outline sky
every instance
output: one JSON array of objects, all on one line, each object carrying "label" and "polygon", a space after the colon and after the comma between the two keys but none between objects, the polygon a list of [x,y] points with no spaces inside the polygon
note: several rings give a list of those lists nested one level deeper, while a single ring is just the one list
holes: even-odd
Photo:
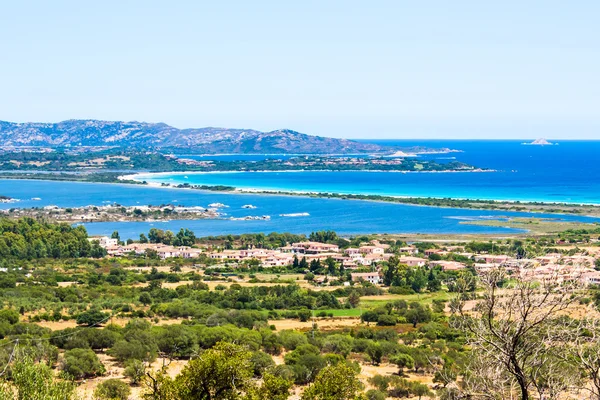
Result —
[{"label": "sky", "polygon": [[399,0],[205,1],[22,1],[4,1],[0,7],[0,120],[50,122],[68,119],[95,119],[164,122],[179,128],[212,126],[269,130],[287,128],[311,134],[352,138],[497,138],[600,139],[600,2],[596,0],[410,1]]}]

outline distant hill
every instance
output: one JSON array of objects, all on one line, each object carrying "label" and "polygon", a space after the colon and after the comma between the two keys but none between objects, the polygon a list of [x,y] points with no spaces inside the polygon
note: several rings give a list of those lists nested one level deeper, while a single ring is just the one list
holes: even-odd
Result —
[{"label": "distant hill", "polygon": [[285,129],[268,132],[246,129],[232,129],[211,127],[194,129],[178,129],[163,123],[128,122],[91,120],[68,120],[56,123],[16,123],[0,121],[0,145],[17,147],[26,146],[61,147],[74,147],[85,146],[98,147],[111,146],[140,149],[157,149],[211,154],[220,153],[278,154],[285,153],[349,154],[354,153],[374,153],[389,152],[393,149],[382,146],[341,139],[313,136]]}]

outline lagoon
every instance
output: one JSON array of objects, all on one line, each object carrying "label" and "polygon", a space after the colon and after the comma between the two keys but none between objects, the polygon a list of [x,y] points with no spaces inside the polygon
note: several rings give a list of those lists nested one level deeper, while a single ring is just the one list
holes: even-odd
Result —
[{"label": "lagoon", "polygon": [[[467,225],[459,222],[470,219],[498,218],[505,216],[530,216],[534,214],[524,213],[430,207],[367,201],[311,198],[287,196],[223,193],[184,189],[158,188],[138,185],[26,180],[0,180],[0,194],[22,200],[16,203],[0,204],[0,208],[7,209],[13,207],[40,207],[50,205],[69,207],[115,203],[124,205],[173,204],[205,207],[212,203],[222,203],[230,207],[222,209],[229,217],[242,217],[252,215],[269,215],[272,219],[255,221],[213,220],[180,220],[165,222],[113,222],[84,224],[91,235],[109,235],[117,229],[123,239],[134,238],[154,227],[176,231],[182,228],[190,228],[199,236],[250,233],[290,232],[307,234],[319,230],[334,230],[343,235],[352,235],[372,233],[417,233],[440,234],[466,233],[475,234],[493,233],[498,234],[520,232],[512,229]],[[570,221],[600,222],[600,219],[566,215],[560,217]],[[535,214],[539,217],[557,218],[556,215]],[[309,214],[295,217],[283,216],[279,214],[304,214]],[[256,209],[242,208],[252,204]]]}]

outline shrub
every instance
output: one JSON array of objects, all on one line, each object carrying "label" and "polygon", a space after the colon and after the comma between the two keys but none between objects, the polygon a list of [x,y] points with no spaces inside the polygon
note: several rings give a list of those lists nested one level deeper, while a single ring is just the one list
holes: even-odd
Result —
[{"label": "shrub", "polygon": [[382,326],[395,326],[397,322],[397,318],[395,316],[387,314],[383,314],[378,316],[377,325]]},{"label": "shrub", "polygon": [[145,365],[142,361],[134,359],[126,361],[125,366],[124,375],[130,379],[132,384],[136,385],[139,384],[145,375]]},{"label": "shrub", "polygon": [[79,379],[101,375],[105,372],[104,366],[102,364],[95,353],[90,349],[84,349],[76,348],[71,350],[67,350],[64,355],[62,363],[62,367],[63,371],[77,379]]},{"label": "shrub", "polygon": [[98,310],[88,310],[78,315],[76,320],[79,325],[95,326],[107,320],[109,316],[109,314],[104,313]]},{"label": "shrub", "polygon": [[370,389],[372,390],[368,390],[365,395],[367,400],[385,400],[386,398],[386,394],[378,390]]},{"label": "shrub", "polygon": [[96,399],[109,400],[127,400],[131,392],[130,387],[124,382],[118,379],[109,379],[101,383],[100,383],[94,392],[94,396]]}]

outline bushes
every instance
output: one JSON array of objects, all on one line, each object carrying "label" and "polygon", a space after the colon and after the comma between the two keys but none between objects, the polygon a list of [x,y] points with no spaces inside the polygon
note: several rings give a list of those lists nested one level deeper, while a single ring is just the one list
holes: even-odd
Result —
[{"label": "bushes", "polygon": [[76,379],[80,379],[90,377],[101,375],[105,372],[104,366],[102,365],[97,356],[92,350],[76,348],[77,349],[67,350],[64,355],[62,362],[62,370]]},{"label": "bushes", "polygon": [[21,400],[32,399],[75,400],[75,392],[75,385],[68,381],[55,379],[53,370],[46,363],[34,363],[30,358],[16,361],[11,369],[12,381],[4,381],[0,378],[0,399],[17,399]]},{"label": "bushes", "polygon": [[124,382],[118,379],[109,379],[99,384],[94,392],[94,397],[99,400],[127,400],[131,392],[130,387]]},{"label": "bushes", "polygon": [[129,378],[132,384],[136,385],[141,382],[145,375],[145,365],[141,360],[132,359],[125,362],[125,366],[124,375]]},{"label": "bushes", "polygon": [[397,317],[393,315],[385,314],[381,314],[383,315],[379,315],[377,321],[377,325],[382,326],[395,326],[397,323]]},{"label": "bushes", "polygon": [[95,326],[100,324],[106,321],[110,316],[110,315],[102,312],[98,310],[92,309],[94,310],[89,310],[82,313],[78,315],[76,320],[79,325]]},{"label": "bushes", "polygon": [[161,327],[155,330],[154,333],[159,350],[170,357],[184,358],[188,358],[198,350],[198,346],[196,342],[196,336],[191,329],[184,325],[168,325],[170,326]]},{"label": "bushes", "polygon": [[377,390],[371,389],[366,392],[365,396],[367,400],[385,400],[387,396],[386,397],[386,393]]}]

